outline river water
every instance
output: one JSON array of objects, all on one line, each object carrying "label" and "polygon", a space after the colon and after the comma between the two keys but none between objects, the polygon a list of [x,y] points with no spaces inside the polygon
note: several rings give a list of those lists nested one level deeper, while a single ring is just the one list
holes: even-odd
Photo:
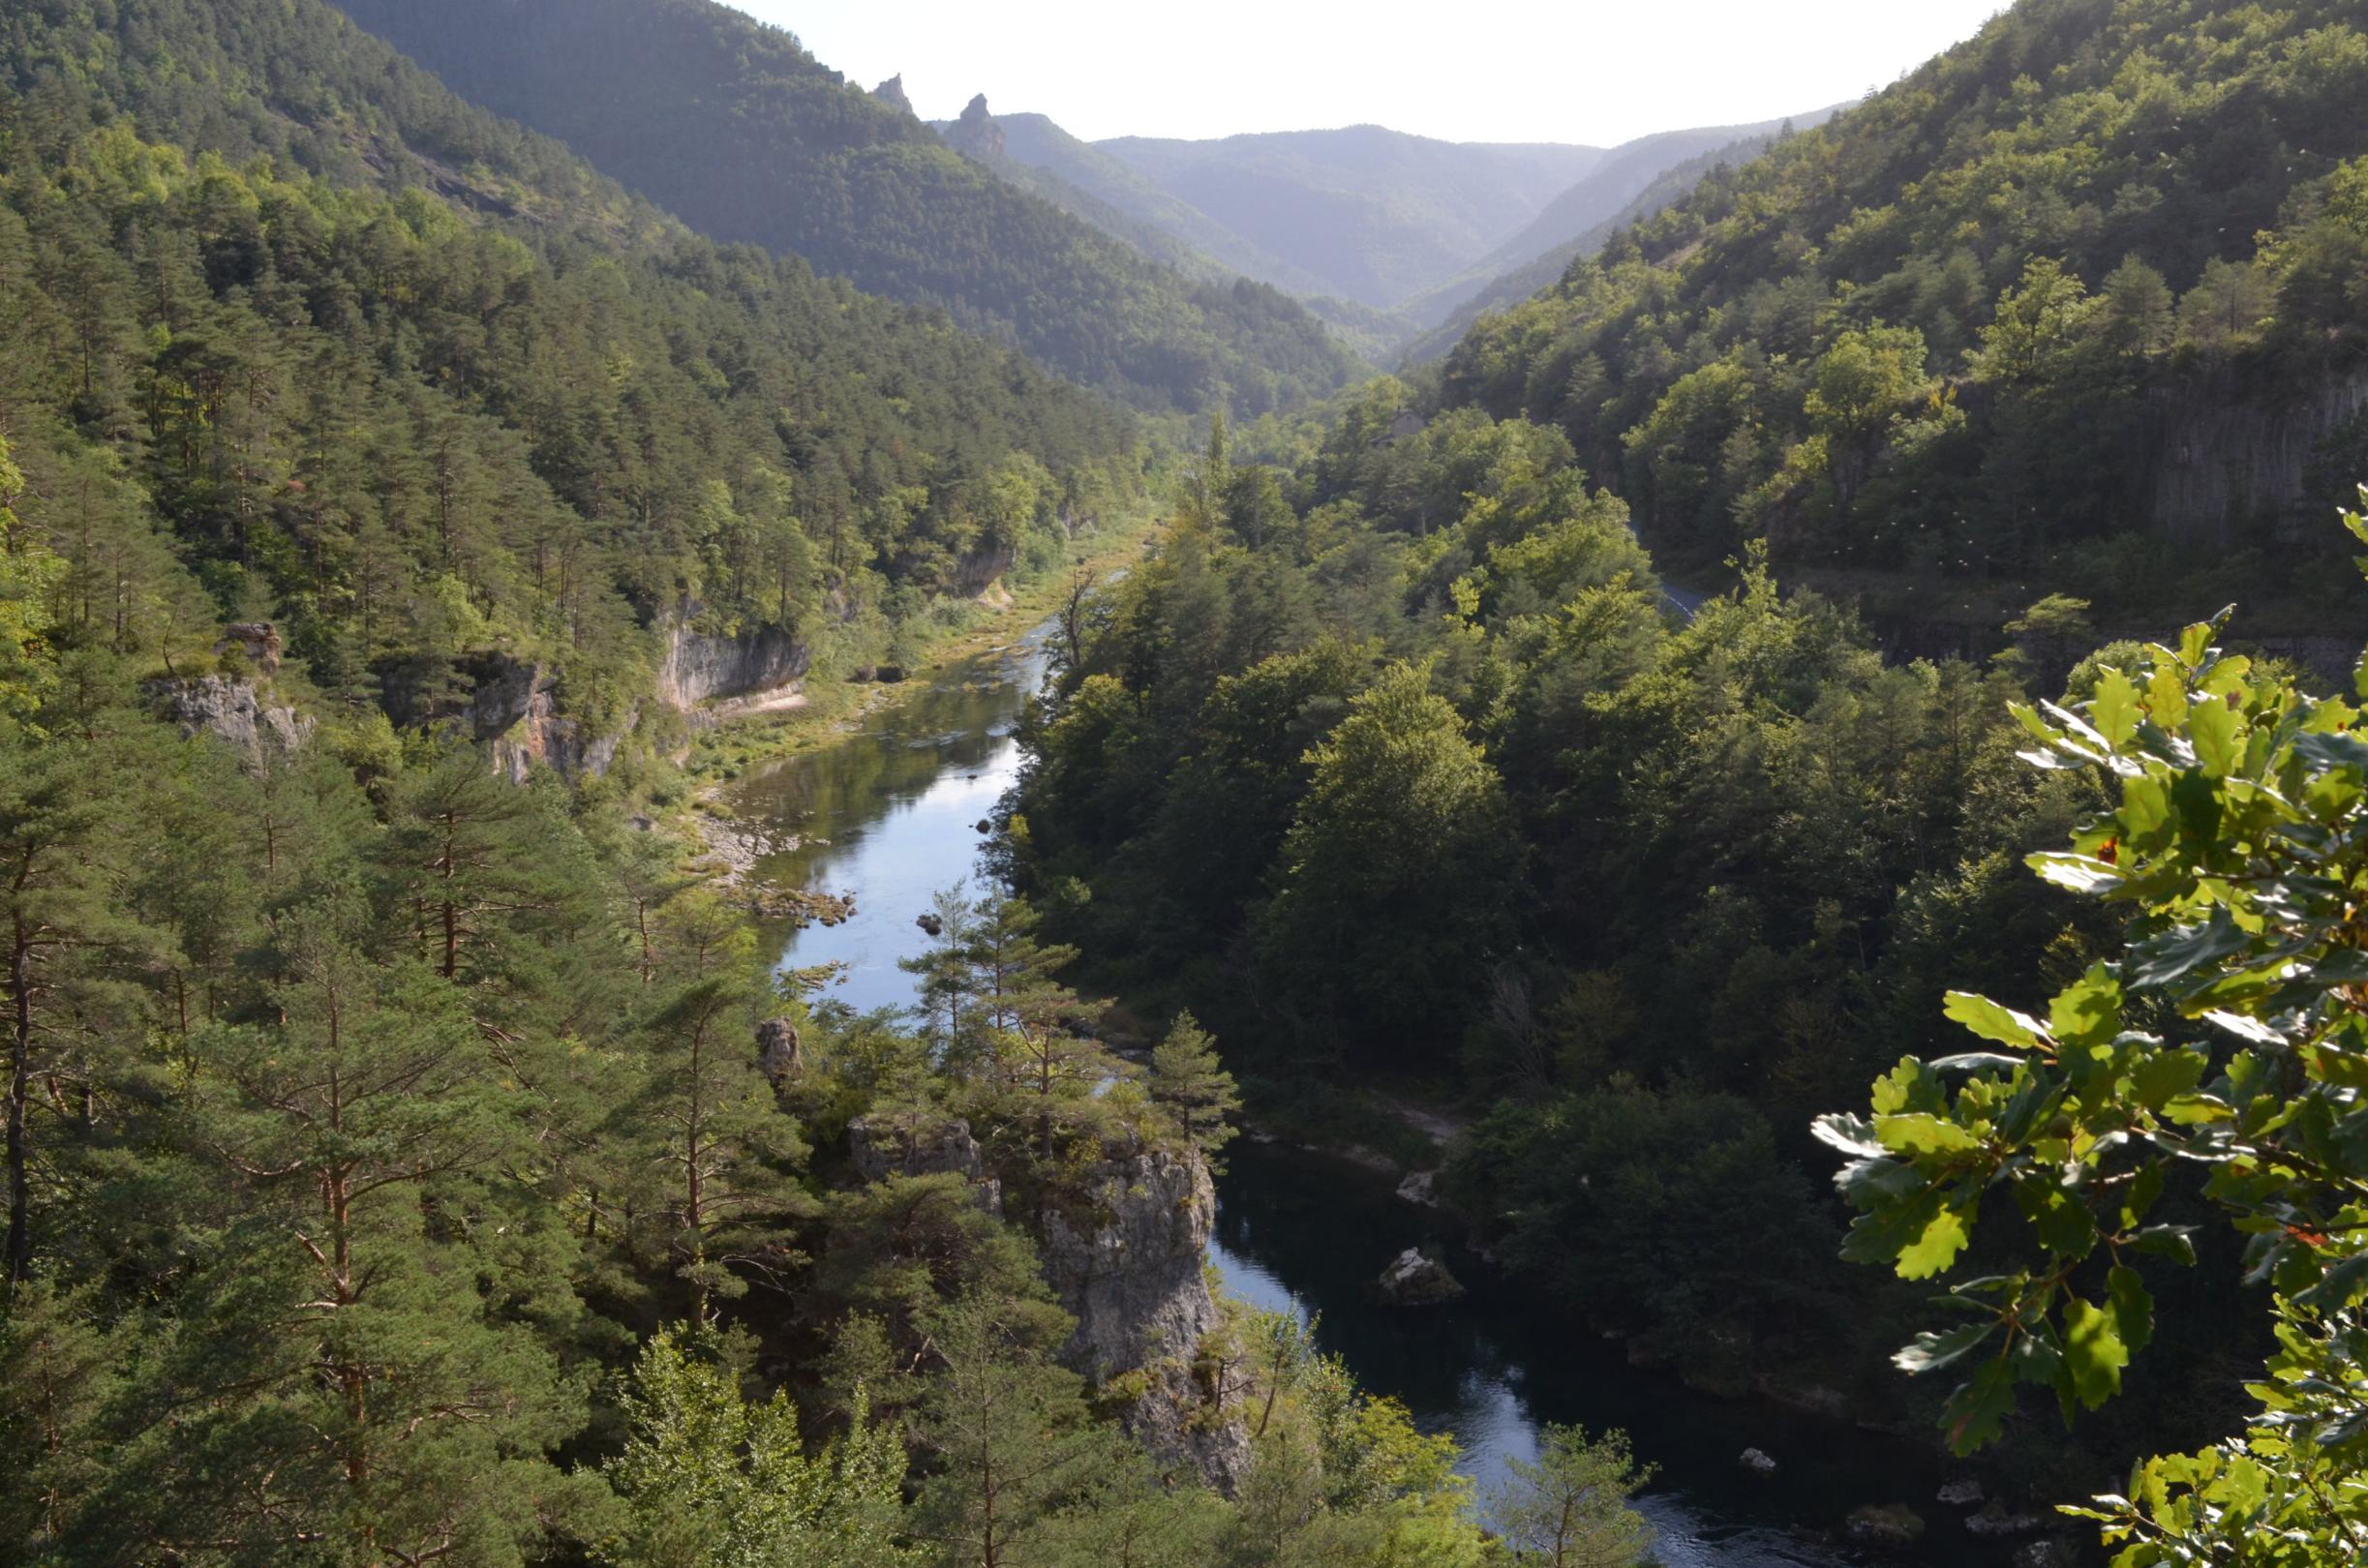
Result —
[{"label": "river water", "polygon": [[[1976,1545],[1932,1499],[1946,1474],[1929,1447],[1750,1402],[1720,1402],[1626,1365],[1620,1345],[1595,1340],[1502,1283],[1370,1174],[1239,1139],[1230,1151],[1211,1256],[1230,1289],[1255,1305],[1316,1318],[1321,1346],[1343,1357],[1366,1388],[1403,1400],[1424,1431],[1453,1432],[1465,1469],[1484,1491],[1511,1458],[1533,1458],[1543,1422],[1624,1428],[1660,1477],[1638,1503],[1659,1531],[1655,1557],[1667,1568],[1825,1568],[1860,1560],[1834,1538],[1849,1509],[1865,1502],[1907,1502],[1929,1520],[1932,1530],[1908,1560],[1934,1568],[1997,1568],[2008,1554]],[[778,883],[854,896],[855,914],[838,926],[778,932],[784,966],[841,965],[839,980],[825,994],[861,1012],[908,1006],[914,990],[896,963],[928,943],[915,921],[941,890],[979,879],[980,825],[1017,774],[1017,720],[1046,668],[1042,635],[964,662],[865,721],[836,745],[752,770],[727,799],[738,815],[802,841],[762,867]],[[1451,1306],[1409,1312],[1371,1305],[1364,1288],[1401,1248],[1437,1241],[1473,1295]],[[1773,1481],[1746,1476],[1736,1460],[1746,1446],[1769,1452],[1782,1468]]]}]

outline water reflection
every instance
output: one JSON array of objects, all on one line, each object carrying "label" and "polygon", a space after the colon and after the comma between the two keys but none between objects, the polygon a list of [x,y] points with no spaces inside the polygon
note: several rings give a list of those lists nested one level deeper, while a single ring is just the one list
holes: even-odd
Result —
[{"label": "water reflection", "polygon": [[[1588,1335],[1505,1283],[1381,1183],[1350,1169],[1243,1140],[1230,1147],[1212,1257],[1230,1290],[1260,1307],[1318,1318],[1321,1347],[1343,1358],[1365,1386],[1401,1398],[1422,1430],[1454,1434],[1464,1469],[1483,1489],[1504,1476],[1506,1459],[1534,1460],[1539,1427],[1550,1420],[1627,1430],[1640,1456],[1660,1466],[1660,1478],[1640,1504],[1662,1534],[1655,1555],[1665,1568],[1825,1568],[1856,1559],[1834,1540],[1852,1507],[1875,1501],[1914,1505],[1934,1526],[1912,1559],[1930,1568],[1997,1568],[2009,1553],[1972,1541],[1931,1501],[1947,1472],[1929,1448],[1752,1402],[1726,1402],[1691,1392],[1667,1375],[1629,1368],[1621,1345]],[[1408,1244],[1438,1244],[1473,1294],[1447,1307],[1402,1311],[1373,1305],[1366,1287]],[[1736,1462],[1746,1446],[1776,1456],[1782,1472],[1772,1481],[1746,1475]]]},{"label": "water reflection", "polygon": [[[1321,1346],[1344,1357],[1365,1386],[1402,1399],[1424,1430],[1452,1432],[1463,1451],[1462,1467],[1483,1485],[1503,1475],[1507,1458],[1534,1458],[1538,1426],[1549,1419],[1625,1429],[1662,1478],[1641,1503],[1661,1533],[1655,1555],[1665,1568],[1820,1568],[1854,1560],[1830,1540],[1851,1507],[1867,1502],[1907,1501],[1933,1523],[1933,1533],[1911,1559],[1929,1568],[1995,1568],[2008,1554],[1977,1549],[1930,1501],[1944,1475],[1929,1450],[1759,1404],[1723,1402],[1689,1393],[1670,1378],[1627,1368],[1619,1346],[1582,1336],[1449,1247],[1450,1262],[1476,1292],[1456,1306],[1410,1312],[1372,1306],[1363,1288],[1405,1245],[1431,1241],[1423,1215],[1354,1173],[1298,1160],[1243,1139],[1231,1148],[1211,1255],[1230,1289],[1258,1307],[1320,1317]],[[778,931],[784,965],[842,964],[846,973],[831,994],[859,1010],[909,1005],[913,984],[896,961],[927,946],[915,921],[939,890],[977,873],[977,828],[1017,775],[1016,719],[1045,672],[1042,635],[956,667],[828,750],[776,763],[747,776],[729,799],[740,814],[806,841],[765,865],[776,881],[855,896],[857,914],[840,926]],[[1745,1446],[1762,1447],[1784,1466],[1774,1482],[1743,1476],[1735,1461]]]},{"label": "water reflection", "polygon": [[969,659],[865,721],[857,732],[827,750],[776,762],[748,774],[729,796],[735,813],[804,840],[798,848],[767,859],[760,870],[781,885],[854,895],[856,913],[842,924],[783,933],[783,966],[842,965],[841,978],[827,994],[860,1011],[910,1004],[912,982],[896,962],[926,948],[927,939],[914,922],[940,890],[975,877],[982,838],[976,829],[1015,781],[1019,759],[1015,731],[1024,699],[1040,684],[1046,667],[1042,630],[1017,646]]}]

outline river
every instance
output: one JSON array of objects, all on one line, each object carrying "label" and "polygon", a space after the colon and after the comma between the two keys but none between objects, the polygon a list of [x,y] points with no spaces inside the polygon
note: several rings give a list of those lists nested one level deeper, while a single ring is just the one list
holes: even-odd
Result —
[{"label": "river", "polygon": [[[1667,1568],[1825,1568],[1859,1560],[1833,1538],[1849,1508],[1867,1502],[1908,1502],[1933,1525],[1911,1560],[1934,1568],[1995,1568],[2008,1554],[1974,1544],[1933,1499],[1945,1469],[1929,1448],[1752,1402],[1721,1402],[1626,1365],[1620,1346],[1589,1337],[1503,1283],[1370,1174],[1239,1140],[1230,1151],[1211,1256],[1230,1289],[1256,1305],[1316,1317],[1321,1346],[1343,1357],[1366,1388],[1403,1400],[1424,1431],[1453,1432],[1462,1450],[1461,1467],[1484,1488],[1512,1457],[1533,1457],[1539,1425],[1551,1421],[1624,1429],[1660,1476],[1639,1502],[1660,1533],[1655,1556]],[[915,920],[941,889],[978,877],[979,825],[1017,775],[1017,718],[1044,673],[1043,633],[962,663],[871,715],[837,744],[753,770],[732,788],[727,802],[742,817],[802,841],[761,868],[778,883],[854,896],[856,913],[840,925],[778,931],[784,966],[842,965],[829,995],[860,1012],[910,1004],[913,983],[896,963],[927,945]],[[1452,1306],[1411,1312],[1370,1305],[1363,1288],[1399,1249],[1440,1240],[1473,1295]],[[1762,1448],[1781,1465],[1773,1481],[1745,1475],[1736,1460],[1745,1447]]]}]

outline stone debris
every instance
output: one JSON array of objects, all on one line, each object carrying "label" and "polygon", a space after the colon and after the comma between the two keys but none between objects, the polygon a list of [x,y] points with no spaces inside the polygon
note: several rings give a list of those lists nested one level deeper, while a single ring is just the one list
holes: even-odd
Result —
[{"label": "stone debris", "polygon": [[1442,1262],[1424,1253],[1419,1248],[1409,1247],[1383,1271],[1377,1283],[1379,1297],[1384,1304],[1411,1307],[1442,1304],[1462,1298],[1468,1292]]},{"label": "stone debris", "polygon": [[1846,1520],[1844,1533],[1852,1543],[1880,1548],[1905,1548],[1914,1546],[1926,1532],[1926,1523],[1916,1511],[1904,1504],[1865,1505],[1852,1511]]}]

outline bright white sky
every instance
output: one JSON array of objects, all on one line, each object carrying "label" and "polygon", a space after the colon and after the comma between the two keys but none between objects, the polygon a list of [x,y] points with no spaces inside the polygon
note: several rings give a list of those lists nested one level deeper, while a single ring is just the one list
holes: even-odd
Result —
[{"label": "bright white sky", "polygon": [[1610,145],[1652,131],[1764,120],[1858,97],[1976,31],[2003,0],[727,0],[762,19],[788,28],[821,60],[867,87],[898,72],[923,117],[949,118],[981,90],[997,111],[1041,111],[1088,140],[1124,135],[1208,137],[1252,131],[1328,128],[1367,122],[1451,140],[1551,141]]}]

